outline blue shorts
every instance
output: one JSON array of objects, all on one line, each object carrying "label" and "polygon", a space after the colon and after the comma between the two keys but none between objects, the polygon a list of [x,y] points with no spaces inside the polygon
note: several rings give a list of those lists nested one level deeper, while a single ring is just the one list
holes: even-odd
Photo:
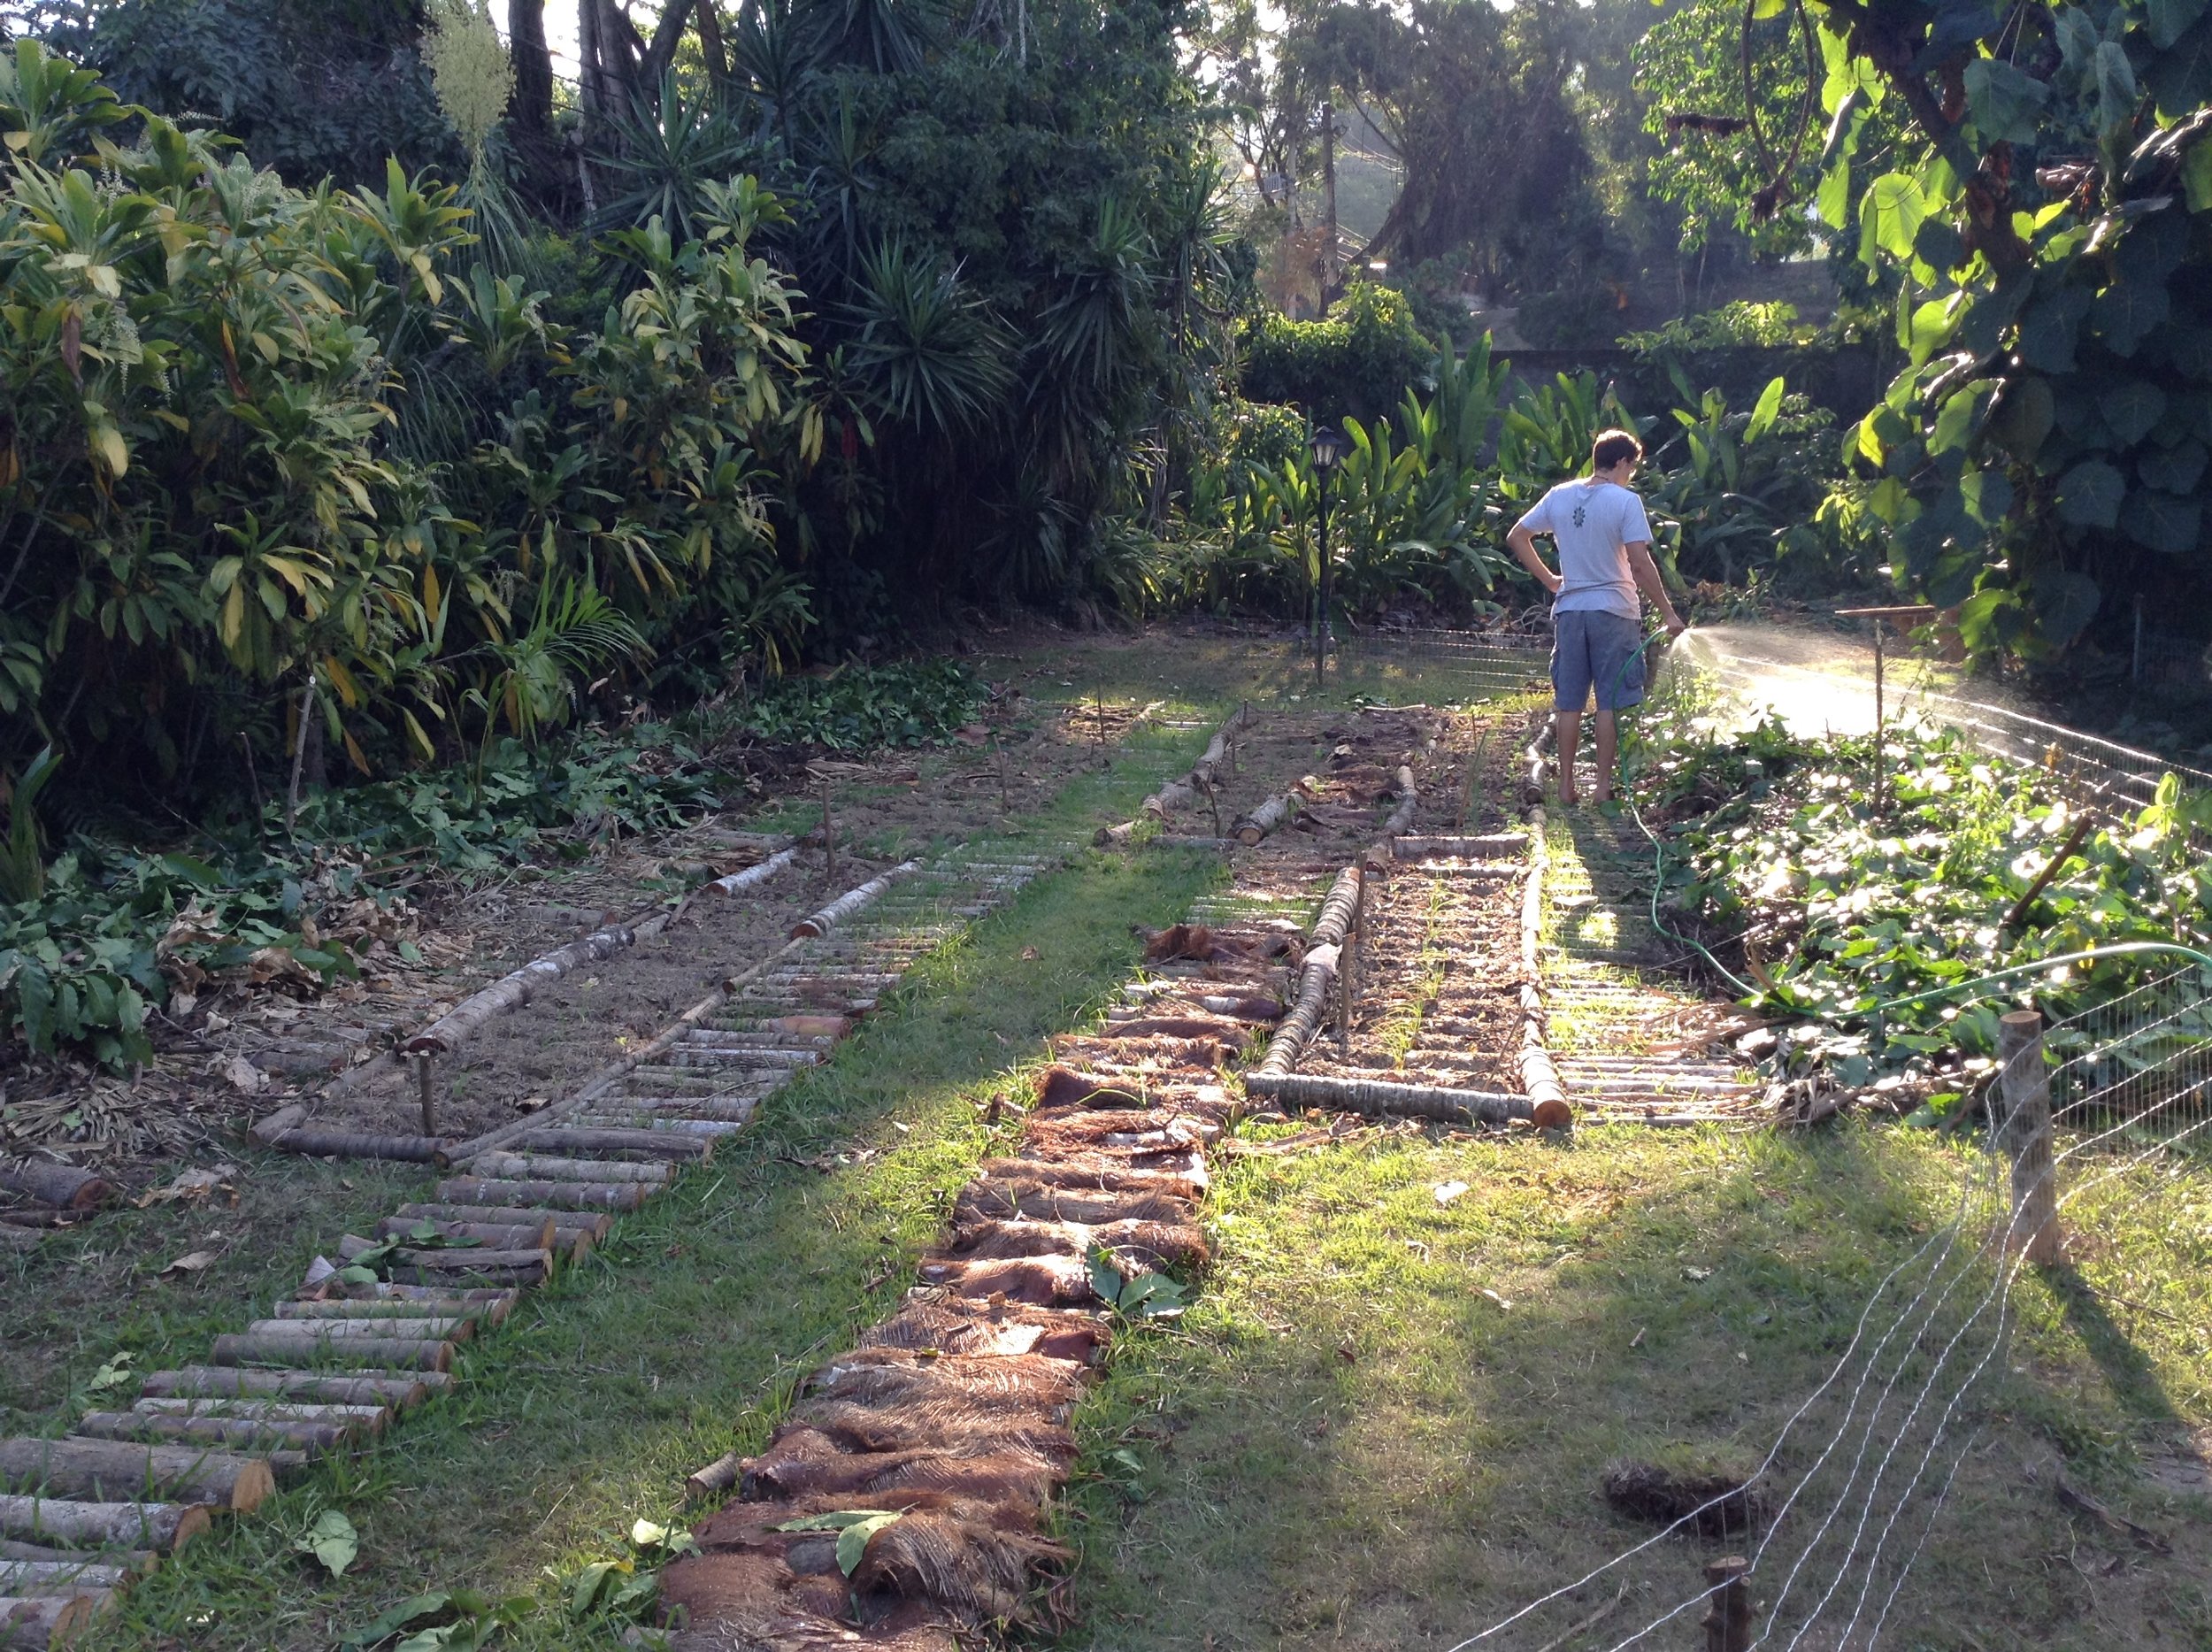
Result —
[{"label": "blue shorts", "polygon": [[1597,707],[1601,711],[1617,711],[1639,704],[1646,693],[1641,622],[1603,610],[1579,610],[1555,613],[1551,671],[1556,710],[1578,713],[1584,711],[1594,688]]}]

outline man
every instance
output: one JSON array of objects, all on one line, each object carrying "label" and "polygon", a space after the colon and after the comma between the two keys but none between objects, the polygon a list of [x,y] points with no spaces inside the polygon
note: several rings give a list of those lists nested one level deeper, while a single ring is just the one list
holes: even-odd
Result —
[{"label": "man", "polygon": [[[1657,609],[1671,636],[1679,636],[1686,627],[1673,608],[1650,551],[1651,527],[1640,500],[1629,486],[1643,451],[1635,435],[1616,428],[1599,434],[1594,444],[1591,476],[1556,485],[1509,531],[1508,543],[1517,559],[1554,595],[1555,645],[1551,661],[1559,761],[1559,796],[1562,805],[1576,804],[1575,765],[1583,710],[1595,689],[1595,796],[1601,803],[1610,799],[1616,778],[1618,711],[1642,701],[1645,681],[1639,587]],[[1532,541],[1539,533],[1553,536],[1561,570],[1555,574],[1544,564]]]}]

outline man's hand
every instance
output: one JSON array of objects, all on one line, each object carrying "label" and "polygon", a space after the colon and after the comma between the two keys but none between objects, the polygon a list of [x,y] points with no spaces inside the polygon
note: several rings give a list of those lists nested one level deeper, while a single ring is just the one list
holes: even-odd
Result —
[{"label": "man's hand", "polygon": [[1688,627],[1686,621],[1671,608],[1663,615],[1663,623],[1671,640],[1681,638]]}]

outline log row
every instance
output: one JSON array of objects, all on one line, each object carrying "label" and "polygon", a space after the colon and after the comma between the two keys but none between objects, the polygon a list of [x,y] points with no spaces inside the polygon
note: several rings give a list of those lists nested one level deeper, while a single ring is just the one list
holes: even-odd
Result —
[{"label": "log row", "polygon": [[[664,1569],[661,1593],[680,1649],[753,1646],[781,1651],[864,1640],[911,1652],[952,1652],[1001,1626],[1032,1623],[1036,1584],[1072,1556],[1044,1534],[1050,1502],[1069,1476],[1077,1449],[1069,1415],[1110,1338],[1116,1299],[1156,1271],[1202,1267],[1208,1247],[1196,1212],[1209,1179],[1202,1149],[1235,1104],[1214,1065],[1269,1010],[1281,1012],[1263,948],[1218,966],[1198,997],[1169,1003],[1133,982],[1138,1014],[1053,1041],[1061,1061],[1034,1079],[1018,1156],[987,1161],[958,1197],[945,1242],[920,1261],[918,1283],[898,1311],[799,1385],[794,1408],[757,1456],[730,1452],[687,1477],[688,1498],[737,1497],[694,1528],[699,1549]],[[897,1515],[870,1535],[849,1579],[822,1533],[779,1529],[811,1515],[858,1507]],[[1140,1070],[1128,1064],[1133,1042],[1148,1051]]]}]

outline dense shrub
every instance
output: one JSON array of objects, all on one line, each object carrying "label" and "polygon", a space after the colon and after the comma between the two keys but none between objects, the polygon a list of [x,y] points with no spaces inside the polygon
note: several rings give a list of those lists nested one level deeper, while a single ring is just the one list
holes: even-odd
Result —
[{"label": "dense shrub", "polygon": [[1392,410],[1409,389],[1422,385],[1436,349],[1415,327],[1410,308],[1403,296],[1386,288],[1357,281],[1348,287],[1329,319],[1295,322],[1276,314],[1248,327],[1244,341],[1243,395],[1253,402],[1295,404],[1317,421],[1333,422],[1346,418],[1371,419]]}]

